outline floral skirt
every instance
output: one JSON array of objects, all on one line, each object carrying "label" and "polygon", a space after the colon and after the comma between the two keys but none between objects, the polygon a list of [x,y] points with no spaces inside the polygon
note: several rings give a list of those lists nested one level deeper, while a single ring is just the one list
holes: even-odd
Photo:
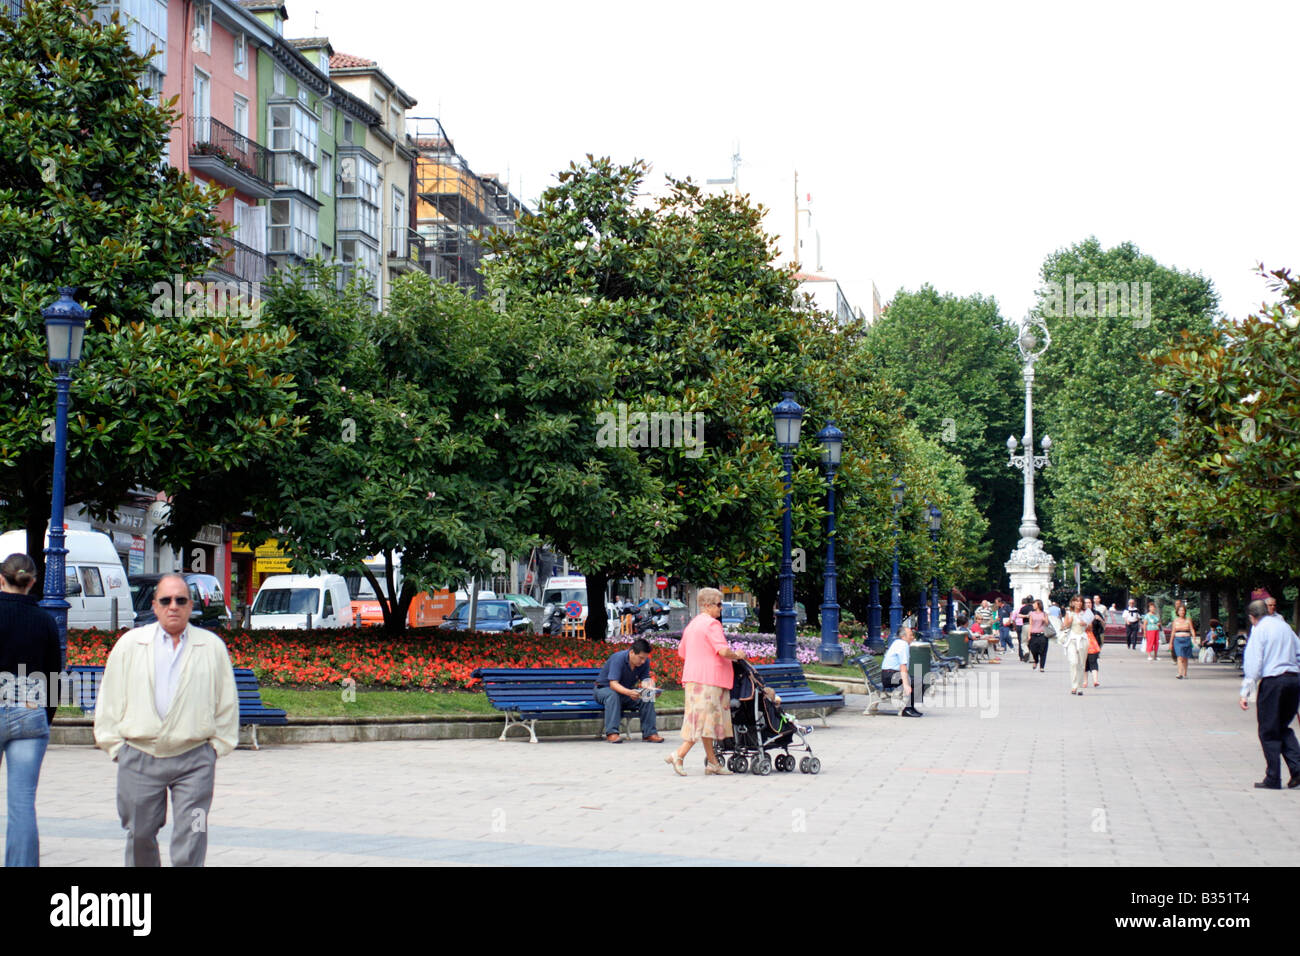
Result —
[{"label": "floral skirt", "polygon": [[733,728],[730,713],[730,689],[687,681],[685,685],[685,711],[680,735],[684,740],[691,741],[707,738],[718,740],[733,736]]}]

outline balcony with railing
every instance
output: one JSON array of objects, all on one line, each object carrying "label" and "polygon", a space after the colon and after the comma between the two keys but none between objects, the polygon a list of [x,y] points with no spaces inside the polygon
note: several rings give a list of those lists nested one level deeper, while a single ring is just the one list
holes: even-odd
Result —
[{"label": "balcony with railing", "polygon": [[425,259],[425,240],[416,231],[403,226],[390,226],[388,230],[387,261],[389,268],[401,272],[416,271],[428,271],[428,265]]},{"label": "balcony with railing", "polygon": [[189,164],[191,171],[198,172],[255,198],[268,199],[276,195],[273,185],[272,153],[265,147],[212,117],[195,116],[190,118]]},{"label": "balcony with railing", "polygon": [[214,267],[214,271],[224,276],[229,276],[240,282],[255,283],[260,284],[275,267],[274,261],[268,256],[232,238],[223,237],[212,240],[213,251],[222,258]]}]

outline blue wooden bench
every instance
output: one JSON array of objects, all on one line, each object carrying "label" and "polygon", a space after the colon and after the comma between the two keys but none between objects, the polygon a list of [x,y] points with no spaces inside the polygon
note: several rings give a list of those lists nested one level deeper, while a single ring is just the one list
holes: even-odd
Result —
[{"label": "blue wooden bench", "polygon": [[826,716],[829,710],[844,707],[844,693],[821,694],[811,689],[800,665],[795,663],[754,664],[754,669],[764,684],[774,690],[780,696],[782,708],[816,709],[826,727]]},{"label": "blue wooden bench", "polygon": [[[478,668],[470,675],[479,678],[493,708],[504,713],[506,723],[498,740],[505,740],[508,732],[514,726],[523,726],[530,732],[530,743],[538,743],[535,731],[536,721],[543,720],[594,718],[604,720],[604,706],[595,699],[595,684],[600,668]],[[629,700],[624,707],[623,720],[638,716],[637,705]]]},{"label": "blue wooden bench", "polygon": [[857,665],[862,672],[867,687],[869,703],[863,715],[878,715],[880,704],[895,703],[900,713],[905,705],[901,682],[890,687],[884,686],[882,670],[879,662],[873,654],[865,653],[850,659],[847,663]]},{"label": "blue wooden bench", "polygon": [[[530,732],[530,742],[537,743],[535,724],[539,720],[603,718],[604,708],[595,698],[594,684],[600,668],[535,668],[531,669],[479,668],[471,675],[481,680],[491,706],[505,714],[506,723],[498,740],[504,740],[512,726],[523,726]],[[843,694],[821,695],[812,690],[798,664],[755,665],[760,678],[780,696],[784,707],[820,708],[824,723],[826,710],[844,705]],[[629,700],[624,710],[623,721],[637,716],[636,704]]]},{"label": "blue wooden bench", "polygon": [[[260,749],[257,734],[257,726],[282,726],[288,724],[286,711],[267,707],[261,699],[258,680],[251,668],[233,668],[239,702],[240,714],[240,727],[251,727],[251,742],[253,749]],[[103,676],[104,666],[73,665],[65,670],[72,677],[70,690],[75,696],[74,706],[80,706],[84,715],[93,716]]]}]

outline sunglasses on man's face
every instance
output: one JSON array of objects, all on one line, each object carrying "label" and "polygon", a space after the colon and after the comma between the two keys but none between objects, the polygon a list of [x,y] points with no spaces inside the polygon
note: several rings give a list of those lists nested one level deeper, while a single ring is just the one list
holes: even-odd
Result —
[{"label": "sunglasses on man's face", "polygon": [[173,597],[168,596],[155,598],[161,606],[168,607],[174,603],[179,607],[185,607],[190,601],[189,596],[181,596]]}]

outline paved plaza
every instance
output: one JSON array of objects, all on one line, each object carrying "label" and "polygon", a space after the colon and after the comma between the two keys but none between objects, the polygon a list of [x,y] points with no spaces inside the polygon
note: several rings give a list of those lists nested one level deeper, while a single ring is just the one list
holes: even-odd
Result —
[{"label": "paved plaza", "polygon": [[[618,747],[591,739],[437,741],[286,745],[239,751],[219,761],[208,858],[210,866],[795,864],[800,865],[1294,865],[1300,862],[1300,792],[1253,790],[1264,771],[1253,712],[1239,710],[1235,667],[1192,664],[1189,680],[1174,680],[1174,665],[1110,644],[1102,657],[1102,687],[1079,698],[1069,695],[1064,659],[1054,645],[1045,675],[1013,662],[975,667],[961,691],[928,699],[923,719],[862,715],[863,699],[854,697],[808,738],[824,767],[820,775],[705,777],[697,747],[683,780],[662,759],[669,747],[631,740]],[[114,805],[115,767],[102,752],[84,747],[54,746],[46,757],[38,796],[43,866],[120,866],[124,842]]]}]

